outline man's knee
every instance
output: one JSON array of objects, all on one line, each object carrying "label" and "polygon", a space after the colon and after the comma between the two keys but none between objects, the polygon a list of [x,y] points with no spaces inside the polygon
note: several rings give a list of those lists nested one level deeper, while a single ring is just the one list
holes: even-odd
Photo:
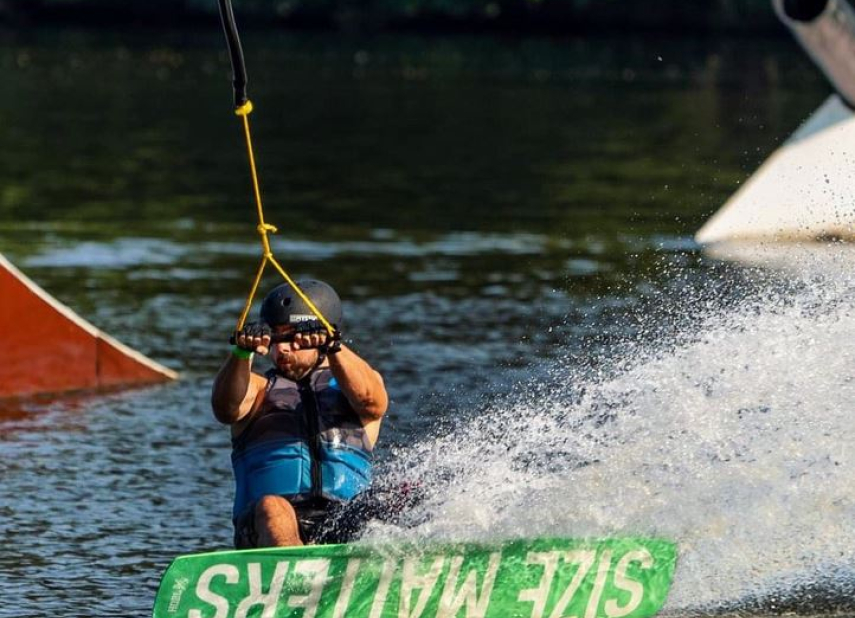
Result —
[{"label": "man's knee", "polygon": [[302,544],[299,525],[295,509],[288,500],[280,496],[272,495],[262,496],[257,502],[255,509],[255,526],[257,533],[257,542],[259,547],[289,546]]},{"label": "man's knee", "polygon": [[276,518],[283,517],[293,517],[296,521],[296,513],[293,507],[288,500],[281,496],[275,495],[265,495],[258,500],[255,507],[256,517]]}]

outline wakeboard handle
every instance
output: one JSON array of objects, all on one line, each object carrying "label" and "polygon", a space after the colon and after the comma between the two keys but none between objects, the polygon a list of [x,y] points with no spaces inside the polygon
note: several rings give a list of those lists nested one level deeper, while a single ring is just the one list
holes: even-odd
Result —
[{"label": "wakeboard handle", "polygon": [[[270,343],[288,343],[293,342],[298,335],[321,333],[330,334],[325,326],[318,320],[308,320],[297,323],[293,331],[286,333],[270,333]],[[340,341],[341,335],[339,330],[335,329],[328,340],[329,342]],[[237,333],[233,333],[230,338],[229,342],[232,346],[236,344],[236,337]]]}]

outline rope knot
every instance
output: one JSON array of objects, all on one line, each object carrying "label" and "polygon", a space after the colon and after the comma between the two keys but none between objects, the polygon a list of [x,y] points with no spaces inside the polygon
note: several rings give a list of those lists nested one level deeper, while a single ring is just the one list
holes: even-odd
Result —
[{"label": "rope knot", "polygon": [[268,232],[274,234],[278,232],[278,228],[275,226],[270,224],[262,223],[257,226],[257,230],[262,236],[266,236]]},{"label": "rope knot", "polygon": [[239,116],[248,116],[253,110],[253,106],[251,101],[247,100],[244,104],[240,106],[235,109],[235,114]]}]

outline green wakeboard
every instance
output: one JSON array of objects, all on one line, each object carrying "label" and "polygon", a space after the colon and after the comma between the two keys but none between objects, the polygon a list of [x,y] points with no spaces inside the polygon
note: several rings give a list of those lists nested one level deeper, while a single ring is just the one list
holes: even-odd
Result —
[{"label": "green wakeboard", "polygon": [[591,540],[546,538],[490,544],[445,544],[333,545],[218,552],[177,557],[164,575],[154,605],[153,618],[628,618],[648,618],[661,609],[670,587],[676,563],[676,544],[664,540],[639,538]]}]

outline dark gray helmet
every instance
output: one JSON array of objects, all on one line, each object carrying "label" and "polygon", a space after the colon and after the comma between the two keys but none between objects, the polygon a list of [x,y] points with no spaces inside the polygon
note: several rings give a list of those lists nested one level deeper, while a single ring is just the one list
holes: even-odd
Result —
[{"label": "dark gray helmet", "polygon": [[[289,324],[295,325],[299,323],[319,319],[288,283],[284,283],[271,290],[264,300],[260,310],[260,319],[271,327]],[[302,280],[296,282],[301,291],[308,297],[328,322],[336,329],[340,329],[342,325],[342,312],[341,301],[338,295],[330,285],[318,280]]]}]

